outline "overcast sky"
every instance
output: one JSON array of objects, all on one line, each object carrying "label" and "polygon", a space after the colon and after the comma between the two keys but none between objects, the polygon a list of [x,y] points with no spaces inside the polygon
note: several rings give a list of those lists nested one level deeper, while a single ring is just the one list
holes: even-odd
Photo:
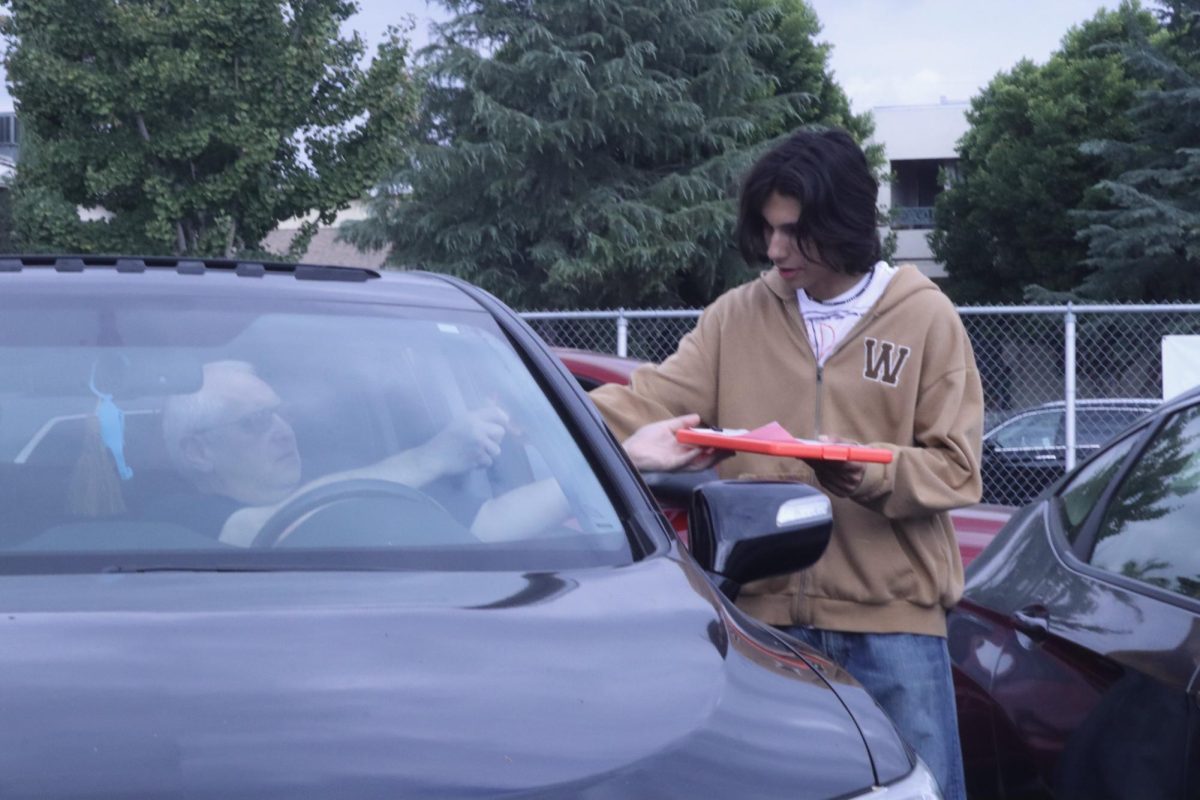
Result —
[{"label": "overcast sky", "polygon": [[[1067,30],[1094,15],[1099,8],[1116,6],[1116,0],[870,0],[809,0],[824,25],[822,39],[833,44],[832,65],[837,78],[849,93],[856,112],[887,104],[937,103],[943,97],[952,100],[968,100],[998,72],[1009,69],[1024,56],[1041,63],[1055,50]],[[410,16],[415,20],[414,46],[426,42],[428,21],[445,17],[441,5],[420,0],[358,0],[361,10],[352,23],[374,45],[384,27]],[[6,90],[0,91],[0,110],[12,110],[12,101]]]}]

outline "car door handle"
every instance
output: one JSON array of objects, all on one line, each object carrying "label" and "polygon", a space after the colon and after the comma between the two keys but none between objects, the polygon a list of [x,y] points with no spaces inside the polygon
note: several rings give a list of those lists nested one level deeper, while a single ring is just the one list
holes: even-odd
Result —
[{"label": "car door handle", "polygon": [[1012,613],[1012,618],[1015,628],[1036,641],[1042,641],[1048,636],[1049,626],[1049,615],[1047,609],[1043,606],[1034,604],[1025,607]]}]

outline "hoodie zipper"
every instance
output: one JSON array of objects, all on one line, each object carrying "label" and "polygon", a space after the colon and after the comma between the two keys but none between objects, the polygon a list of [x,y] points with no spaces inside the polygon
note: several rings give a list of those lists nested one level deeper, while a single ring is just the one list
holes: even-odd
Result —
[{"label": "hoodie zipper", "polygon": [[819,438],[821,433],[822,419],[823,374],[823,366],[818,361],[816,373],[816,389],[815,412],[815,438]]},{"label": "hoodie zipper", "polygon": [[799,320],[800,336],[804,345],[812,355],[816,369],[816,391],[815,404],[814,427],[812,438],[819,438],[821,429],[821,412],[822,396],[823,368],[816,350],[808,336],[807,324],[804,320],[797,307],[796,316]]},{"label": "hoodie zipper", "polygon": [[[865,332],[872,322],[880,313],[876,307],[879,299],[869,312],[863,315],[826,357],[826,363],[843,349],[849,342]],[[823,380],[824,368],[818,359],[816,374],[816,387],[817,391],[815,409],[816,430],[815,435],[818,439],[821,434],[822,417]],[[807,330],[803,330],[806,337],[807,337]]]},{"label": "hoodie zipper", "polygon": [[[812,617],[811,608],[808,603],[808,598],[812,577],[810,569],[803,569],[795,577],[795,594],[791,600],[790,615],[795,624],[812,625]],[[821,412],[823,389],[823,366],[818,361],[816,368],[815,427],[814,438],[819,438],[821,427]]]}]

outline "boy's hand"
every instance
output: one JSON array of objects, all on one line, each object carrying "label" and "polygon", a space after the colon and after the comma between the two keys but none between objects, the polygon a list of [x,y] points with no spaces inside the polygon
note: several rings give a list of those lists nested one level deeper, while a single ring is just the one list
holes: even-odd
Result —
[{"label": "boy's hand", "polygon": [[[861,485],[866,469],[862,463],[849,461],[834,461],[822,459],[803,459],[813,470],[820,485],[835,497],[847,497]],[[854,445],[859,443],[853,441],[831,436],[822,435],[818,439],[823,442]]]}]

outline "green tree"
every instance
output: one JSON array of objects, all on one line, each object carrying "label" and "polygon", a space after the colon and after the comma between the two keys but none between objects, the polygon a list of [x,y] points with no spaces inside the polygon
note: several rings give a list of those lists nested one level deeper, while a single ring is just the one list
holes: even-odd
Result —
[{"label": "green tree", "polygon": [[[361,247],[390,247],[391,264],[432,269],[466,277],[520,307],[667,304],[701,305],[746,275],[746,267],[731,246],[737,180],[764,143],[800,120],[817,121],[810,110],[817,92],[767,74],[760,59],[784,44],[774,32],[786,17],[779,2],[748,2],[744,12],[720,0],[446,0],[453,18],[438,29],[426,61],[429,79],[419,146],[407,164],[375,193],[369,219],[348,228],[347,237]],[[797,60],[797,75],[809,67]],[[809,57],[823,62],[824,50]]]},{"label": "green tree", "polygon": [[105,251],[120,252],[120,248],[111,248],[90,244],[97,238],[91,233],[100,226],[87,224],[81,219],[78,207],[67,200],[51,186],[40,185],[26,177],[37,173],[34,166],[38,161],[41,148],[36,135],[26,127],[22,132],[20,169],[7,194],[10,225],[7,243],[9,252],[96,252]]},{"label": "green tree", "polygon": [[[319,223],[328,224],[397,157],[397,137],[414,112],[416,101],[405,66],[406,45],[392,28],[367,68],[359,66],[366,47],[359,36],[341,37],[338,27],[355,11],[355,3],[334,0],[5,0],[8,74],[25,132],[37,140],[36,152],[23,159],[13,197],[17,232],[23,249],[141,252],[151,254],[229,255],[254,250],[279,221],[311,212],[316,216],[292,245],[301,251]],[[104,217],[79,221],[76,207],[103,209]]]},{"label": "green tree", "polygon": [[1157,85],[1141,94],[1128,116],[1134,128],[1133,135],[1088,144],[1088,152],[1104,158],[1116,178],[1101,182],[1098,188],[1108,202],[1108,208],[1082,213],[1085,226],[1080,234],[1087,247],[1086,263],[1092,271],[1078,288],[1079,296],[1097,299],[1154,302],[1177,300],[1200,301],[1200,2],[1196,0],[1171,0],[1161,12],[1166,35],[1157,38],[1143,37],[1124,50],[1130,70]]},{"label": "green tree", "polygon": [[737,9],[746,16],[766,12],[766,32],[775,37],[761,40],[762,46],[752,53],[762,70],[775,81],[774,93],[809,96],[809,102],[797,108],[800,113],[784,120],[776,134],[788,133],[798,125],[813,122],[845,128],[857,141],[864,142],[874,133],[874,127],[869,113],[853,114],[846,92],[836,81],[829,64],[833,47],[830,43],[817,40],[823,28],[815,11],[805,0],[738,0]]},{"label": "green tree", "polygon": [[999,74],[972,102],[967,116],[970,127],[959,143],[957,175],[950,189],[938,196],[931,245],[936,258],[947,266],[947,291],[958,302],[1019,303],[1032,283],[1053,291],[1070,290],[1086,276],[1085,245],[1076,239],[1079,222],[1071,212],[1095,201],[1088,192],[1110,169],[1100,157],[1079,149],[1090,138],[1127,136],[1133,127],[1126,114],[1145,81],[1129,73],[1116,47],[1152,33],[1158,28],[1153,16],[1133,2],[1124,2],[1116,11],[1104,11],[1067,33],[1059,50],[1041,67],[1025,59],[1008,72]]},{"label": "green tree", "polygon": [[[878,172],[881,181],[888,180],[886,155],[882,145],[869,143],[876,129],[870,112],[853,114],[848,97],[829,66],[833,44],[817,40],[823,28],[815,11],[805,0],[738,0],[738,9],[745,15],[768,12],[766,31],[770,34],[752,54],[759,67],[772,79],[774,93],[809,99],[806,103],[786,107],[787,114],[775,125],[764,124],[767,135],[784,135],[803,125],[812,124],[845,128],[865,148],[869,161]],[[884,243],[886,261],[896,247],[893,232]]]}]

